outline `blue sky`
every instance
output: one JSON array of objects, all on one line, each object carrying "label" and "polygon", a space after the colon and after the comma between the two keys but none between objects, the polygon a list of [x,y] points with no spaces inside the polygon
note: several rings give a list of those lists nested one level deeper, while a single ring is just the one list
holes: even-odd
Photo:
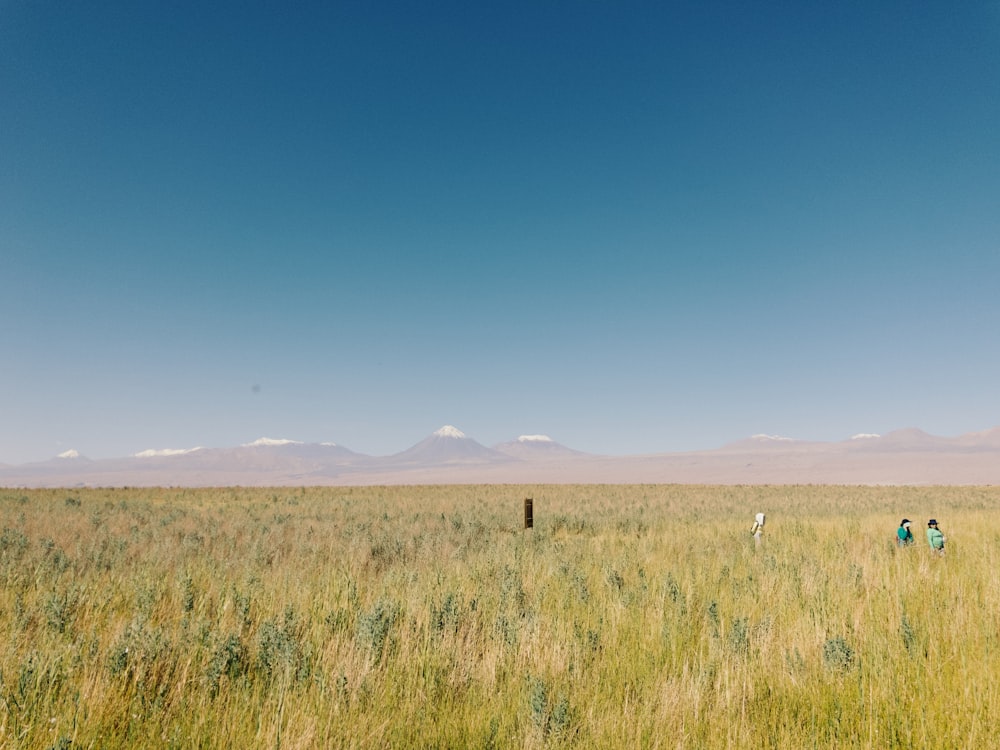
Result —
[{"label": "blue sky", "polygon": [[702,449],[762,432],[820,441],[913,426],[950,436],[1000,425],[1000,6],[996,2],[772,3],[689,2],[321,3],[63,3],[12,0],[0,14],[0,463],[42,460],[72,447],[95,459],[150,449],[237,445],[262,436],[333,442],[370,454],[396,453],[449,422],[486,445],[540,432],[579,450],[617,454]]}]

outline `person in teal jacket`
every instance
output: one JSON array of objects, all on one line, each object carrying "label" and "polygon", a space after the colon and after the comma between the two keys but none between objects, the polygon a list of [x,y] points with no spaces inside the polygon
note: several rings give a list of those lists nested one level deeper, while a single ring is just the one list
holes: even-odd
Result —
[{"label": "person in teal jacket", "polygon": [[927,538],[931,551],[939,555],[944,556],[945,537],[939,529],[936,519],[930,519],[928,523],[927,533]]},{"label": "person in teal jacket", "polygon": [[913,545],[914,541],[914,537],[910,529],[911,523],[909,519],[903,518],[897,532],[897,545],[901,547]]}]

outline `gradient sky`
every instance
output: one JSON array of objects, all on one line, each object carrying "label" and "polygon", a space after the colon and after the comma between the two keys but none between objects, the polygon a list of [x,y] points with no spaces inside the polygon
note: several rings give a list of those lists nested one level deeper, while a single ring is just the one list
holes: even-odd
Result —
[{"label": "gradient sky", "polygon": [[823,441],[914,426],[945,436],[1000,425],[1000,3],[988,2],[606,2],[401,3],[151,2],[4,1],[0,15],[0,463],[43,460],[71,448],[96,459],[149,449],[232,446],[262,437],[335,442],[371,455],[402,451],[447,422],[487,445],[538,432],[579,450],[618,454],[710,448],[760,432]]}]

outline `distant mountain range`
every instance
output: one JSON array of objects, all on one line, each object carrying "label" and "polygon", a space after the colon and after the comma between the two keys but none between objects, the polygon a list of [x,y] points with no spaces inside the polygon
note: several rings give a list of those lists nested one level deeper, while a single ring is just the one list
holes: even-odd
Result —
[{"label": "distant mountain range", "polygon": [[91,460],[71,449],[47,461],[10,466],[0,464],[0,487],[130,486],[245,486],[504,483],[508,484],[577,483],[820,484],[944,484],[977,485],[1000,484],[1000,427],[951,438],[934,436],[913,427],[882,435],[860,434],[841,442],[812,442],[761,434],[711,450],[631,456],[601,456],[570,449],[543,435],[527,435],[487,448],[449,424],[402,452],[388,456],[369,456],[332,443],[305,443],[293,440],[262,438],[237,447],[146,450],[129,457]]}]

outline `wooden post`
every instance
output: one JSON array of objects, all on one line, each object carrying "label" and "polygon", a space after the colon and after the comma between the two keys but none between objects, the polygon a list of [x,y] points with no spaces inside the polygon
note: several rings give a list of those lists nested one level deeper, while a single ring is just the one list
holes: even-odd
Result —
[{"label": "wooden post", "polygon": [[533,528],[533,498],[525,498],[524,503],[524,528],[527,529]]}]

